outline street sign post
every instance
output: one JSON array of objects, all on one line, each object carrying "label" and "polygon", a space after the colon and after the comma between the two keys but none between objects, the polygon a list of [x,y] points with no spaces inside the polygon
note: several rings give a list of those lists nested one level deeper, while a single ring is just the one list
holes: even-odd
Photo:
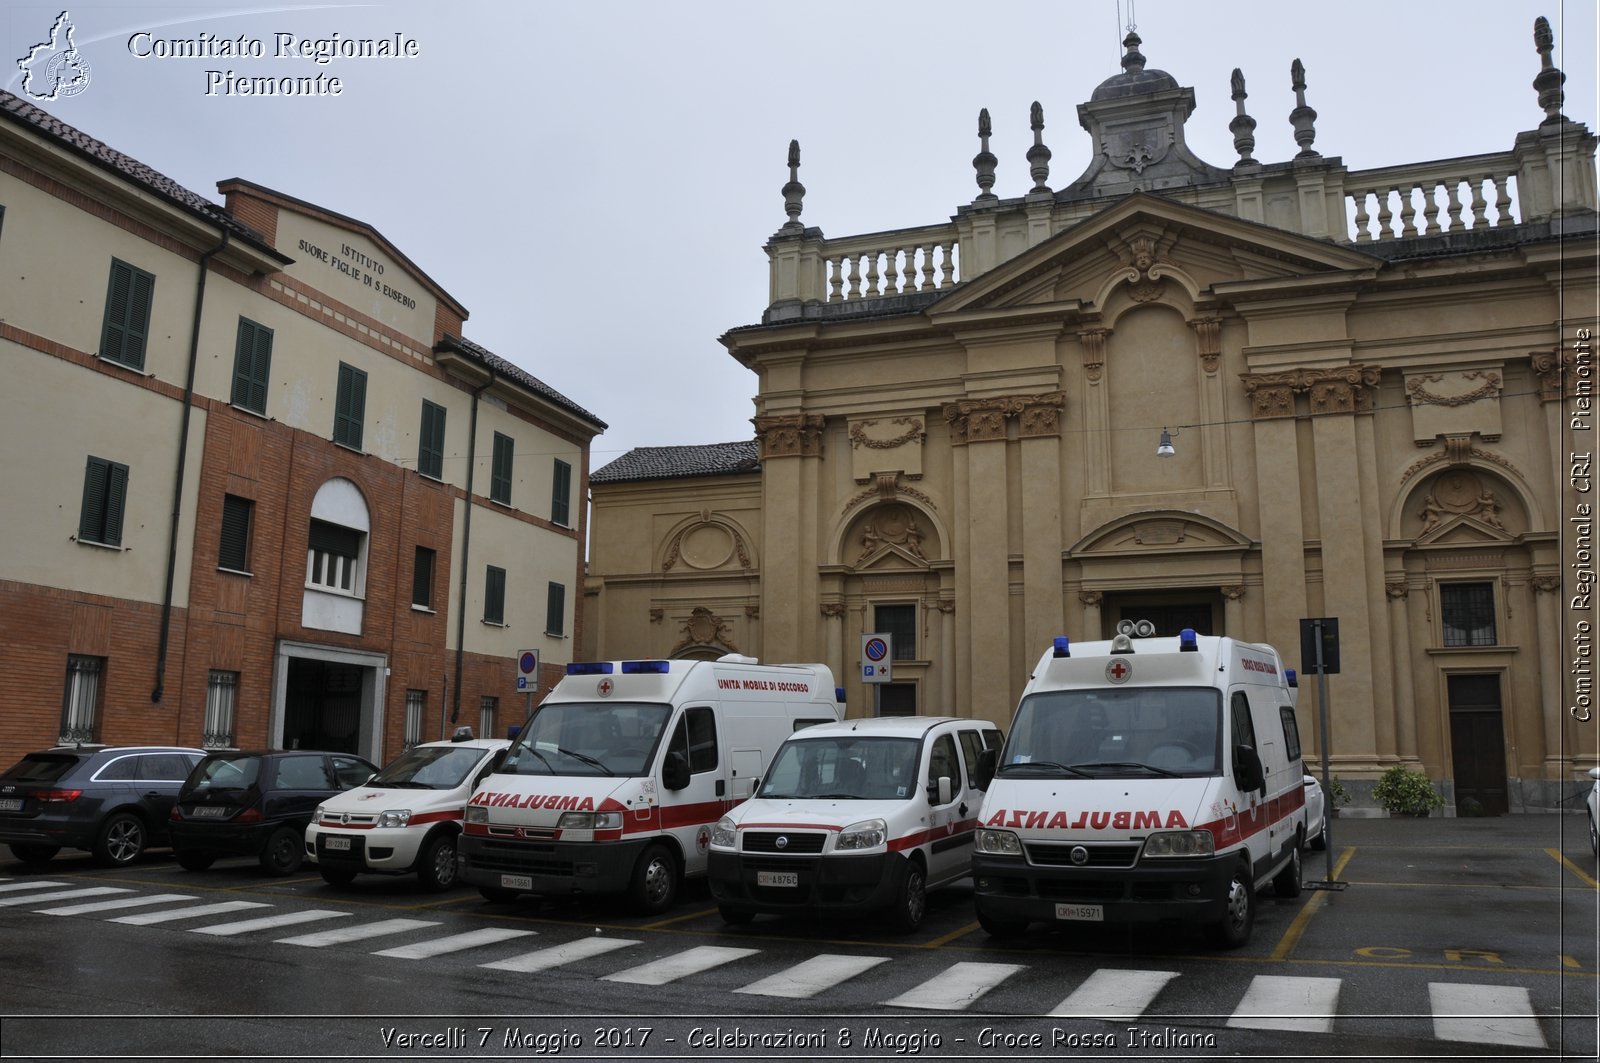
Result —
[{"label": "street sign post", "polygon": [[888,633],[866,633],[861,636],[861,656],[860,661],[862,681],[869,684],[879,684],[891,682],[892,642],[892,635]]},{"label": "street sign post", "polygon": [[537,692],[540,654],[537,649],[527,649],[518,652],[517,660],[516,692],[530,694]]},{"label": "street sign post", "polygon": [[1312,889],[1343,890],[1347,884],[1334,880],[1333,863],[1333,843],[1331,823],[1334,801],[1330,763],[1330,735],[1327,675],[1339,673],[1338,618],[1311,618],[1301,620],[1302,674],[1309,672],[1317,676],[1324,820],[1328,824],[1325,852],[1327,876],[1325,880],[1305,884]]}]

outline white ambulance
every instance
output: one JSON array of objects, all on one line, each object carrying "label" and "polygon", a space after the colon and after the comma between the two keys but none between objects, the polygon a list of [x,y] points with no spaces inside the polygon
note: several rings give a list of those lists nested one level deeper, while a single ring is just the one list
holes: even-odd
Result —
[{"label": "white ambulance", "polygon": [[1271,882],[1279,896],[1295,897],[1301,890],[1300,851],[1306,828],[1302,758],[1296,721],[1294,676],[1272,647],[1183,631],[1176,637],[1154,637],[1149,623],[1124,621],[1115,640],[1075,644],[1060,636],[1040,660],[1023,693],[1003,752],[980,765],[980,781],[987,781],[972,865],[978,921],[994,937],[1021,934],[1031,923],[1088,924],[1174,920],[1209,925],[1220,946],[1244,945],[1253,926],[1257,891]]},{"label": "white ambulance", "polygon": [[840,696],[829,667],[817,664],[767,666],[747,657],[728,655],[716,661],[655,660],[575,663],[529,719],[495,773],[487,777],[468,802],[460,847],[461,877],[491,901],[506,902],[521,895],[627,894],[644,912],[661,912],[672,905],[683,877],[704,875],[712,828],[727,811],[750,796],[784,738],[804,727],[841,718]]}]

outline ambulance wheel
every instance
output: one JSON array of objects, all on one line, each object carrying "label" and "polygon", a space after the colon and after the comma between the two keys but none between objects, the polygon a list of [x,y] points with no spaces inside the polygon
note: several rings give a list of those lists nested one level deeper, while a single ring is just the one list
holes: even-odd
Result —
[{"label": "ambulance wheel", "polygon": [[1028,922],[1001,919],[990,916],[980,911],[977,915],[977,920],[984,931],[991,937],[998,939],[1006,939],[1018,937],[1028,929]]},{"label": "ambulance wheel", "polygon": [[668,849],[660,845],[650,845],[641,855],[635,867],[630,888],[630,895],[636,907],[645,914],[654,915],[668,910],[676,899],[679,875],[676,860]]},{"label": "ambulance wheel", "polygon": [[1290,860],[1274,878],[1273,883],[1276,896],[1284,898],[1294,898],[1300,896],[1302,889],[1302,868],[1300,839],[1296,838],[1296,843],[1291,850]]},{"label": "ambulance wheel", "polygon": [[1243,864],[1236,864],[1228,886],[1226,912],[1222,920],[1213,926],[1213,933],[1217,944],[1228,949],[1241,947],[1247,942],[1251,932],[1255,911],[1255,896],[1254,885],[1247,866]]},{"label": "ambulance wheel", "polygon": [[751,923],[756,915],[753,911],[729,905],[724,903],[718,906],[719,913],[723,921],[729,925],[745,925]]},{"label": "ambulance wheel", "polygon": [[920,862],[915,859],[905,861],[895,893],[895,900],[889,914],[891,924],[896,931],[903,933],[913,932],[921,925],[927,909],[926,875]]}]

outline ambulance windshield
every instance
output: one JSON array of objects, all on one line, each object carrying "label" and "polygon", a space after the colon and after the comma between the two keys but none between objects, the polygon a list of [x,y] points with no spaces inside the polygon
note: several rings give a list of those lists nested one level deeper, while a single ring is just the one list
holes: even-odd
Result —
[{"label": "ambulance windshield", "polygon": [[916,776],[921,743],[915,738],[863,737],[852,734],[829,738],[788,740],[780,747],[757,795],[762,798],[783,799],[899,800],[909,798],[918,788]]},{"label": "ambulance windshield", "polygon": [[1211,688],[1143,687],[1039,692],[1026,698],[1019,707],[998,770],[1003,775],[1057,774],[1077,777],[1212,776],[1220,774],[1221,693]]},{"label": "ambulance windshield", "polygon": [[654,749],[671,710],[665,703],[573,703],[547,703],[538,709],[520,733],[500,769],[501,774],[635,777],[647,774]]}]

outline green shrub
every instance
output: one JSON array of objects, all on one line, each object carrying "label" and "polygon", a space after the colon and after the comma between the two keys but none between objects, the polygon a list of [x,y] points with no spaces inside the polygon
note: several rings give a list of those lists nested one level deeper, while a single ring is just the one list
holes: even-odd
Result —
[{"label": "green shrub", "polygon": [[1425,815],[1445,804],[1444,799],[1424,773],[1408,769],[1400,765],[1395,765],[1385,771],[1373,789],[1373,799],[1392,814],[1409,815]]}]

